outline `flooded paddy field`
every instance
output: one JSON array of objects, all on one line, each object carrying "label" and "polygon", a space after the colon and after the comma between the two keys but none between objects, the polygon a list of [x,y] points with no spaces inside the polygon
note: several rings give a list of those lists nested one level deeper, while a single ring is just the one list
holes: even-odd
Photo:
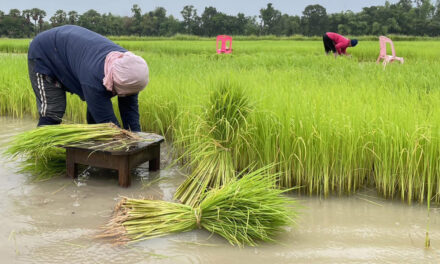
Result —
[{"label": "flooded paddy field", "polygon": [[[167,168],[166,151],[164,147],[162,171],[150,173],[146,163],[132,172],[132,187],[125,189],[118,186],[116,172],[87,168],[76,181],[63,177],[41,182],[32,182],[30,175],[17,173],[17,162],[9,161],[4,155],[0,155],[0,191],[3,195],[0,201],[0,263],[440,263],[440,209],[432,208],[429,221],[426,205],[408,205],[399,201],[391,201],[377,197],[375,189],[366,189],[350,197],[334,197],[327,199],[317,197],[291,196],[301,201],[303,208],[296,227],[287,229],[278,239],[278,244],[263,244],[258,247],[237,248],[229,245],[224,239],[201,230],[163,237],[125,246],[116,246],[94,237],[108,220],[120,196],[137,197],[141,196],[167,200],[171,200],[176,189],[184,178],[176,167]],[[0,117],[0,149],[2,153],[12,136],[35,127],[36,122],[31,120]],[[428,227],[431,240],[431,249],[424,249],[425,233]]]}]

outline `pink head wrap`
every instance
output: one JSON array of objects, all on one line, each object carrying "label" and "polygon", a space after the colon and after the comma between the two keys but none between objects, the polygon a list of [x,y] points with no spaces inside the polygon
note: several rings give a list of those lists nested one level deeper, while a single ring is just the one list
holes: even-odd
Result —
[{"label": "pink head wrap", "polygon": [[130,52],[122,52],[112,51],[106,57],[104,67],[104,73],[103,84],[108,91],[116,92],[119,95],[128,95],[135,94],[143,90],[148,83],[149,79],[149,71],[148,66],[144,59]]}]

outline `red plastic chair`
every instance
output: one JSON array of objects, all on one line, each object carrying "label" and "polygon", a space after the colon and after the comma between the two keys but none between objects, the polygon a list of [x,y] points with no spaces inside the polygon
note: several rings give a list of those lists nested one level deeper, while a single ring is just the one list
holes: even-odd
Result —
[{"label": "red plastic chair", "polygon": [[[382,58],[383,60],[383,66],[386,66],[388,62],[389,63],[390,63],[396,60],[400,61],[401,65],[402,64],[404,63],[404,59],[401,57],[396,57],[395,52],[394,46],[392,40],[384,36],[380,36],[379,38],[380,46],[380,52],[377,62],[378,64]],[[391,47],[392,55],[387,55],[387,43],[389,43]]]},{"label": "red plastic chair", "polygon": [[[219,35],[217,36],[216,49],[218,54],[224,53],[227,54],[232,53],[232,37],[227,35]],[[221,47],[219,50],[219,43],[221,43]],[[227,45],[227,42],[229,42],[229,45]]]}]

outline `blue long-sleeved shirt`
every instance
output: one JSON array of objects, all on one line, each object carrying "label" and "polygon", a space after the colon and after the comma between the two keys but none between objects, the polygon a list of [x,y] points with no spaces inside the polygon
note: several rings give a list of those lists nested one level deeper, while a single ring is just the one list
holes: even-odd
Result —
[{"label": "blue long-sleeved shirt", "polygon": [[[54,28],[43,32],[37,35],[31,42],[28,53],[28,59],[35,61],[35,72],[54,77],[64,86],[67,91],[78,95],[81,99],[86,101],[88,109],[96,123],[112,122],[118,124],[112,105],[111,100],[113,93],[106,90],[103,84],[105,59],[108,53],[113,51],[126,52],[126,50],[103,36],[82,27],[71,25],[67,25]],[[119,109],[124,128],[134,131],[140,131],[138,104],[138,94],[130,96],[122,97],[118,97],[118,101]]]}]

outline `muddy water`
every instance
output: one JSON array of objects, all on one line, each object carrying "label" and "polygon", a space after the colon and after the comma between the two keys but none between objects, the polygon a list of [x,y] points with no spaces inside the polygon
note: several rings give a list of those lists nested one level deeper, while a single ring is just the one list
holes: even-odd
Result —
[{"label": "muddy water", "polygon": [[[93,237],[102,225],[106,223],[119,196],[147,196],[170,201],[174,191],[183,178],[176,168],[165,168],[158,172],[148,173],[148,164],[133,171],[133,186],[127,189],[117,187],[117,175],[110,171],[86,170],[76,182],[64,177],[44,182],[31,182],[29,176],[15,172],[17,164],[0,156],[0,191],[3,195],[0,200],[0,263],[440,263],[440,209],[432,209],[430,219],[430,232],[432,249],[424,250],[424,238],[428,221],[426,208],[418,205],[410,206],[397,202],[387,201],[377,197],[374,190],[367,190],[352,197],[327,199],[296,197],[304,206],[297,228],[288,230],[278,238],[280,244],[266,244],[256,248],[239,249],[229,245],[222,239],[200,230],[151,240],[125,247],[115,247]],[[16,120],[0,117],[0,152],[4,149],[11,136],[34,127],[36,122],[28,120]]]}]

